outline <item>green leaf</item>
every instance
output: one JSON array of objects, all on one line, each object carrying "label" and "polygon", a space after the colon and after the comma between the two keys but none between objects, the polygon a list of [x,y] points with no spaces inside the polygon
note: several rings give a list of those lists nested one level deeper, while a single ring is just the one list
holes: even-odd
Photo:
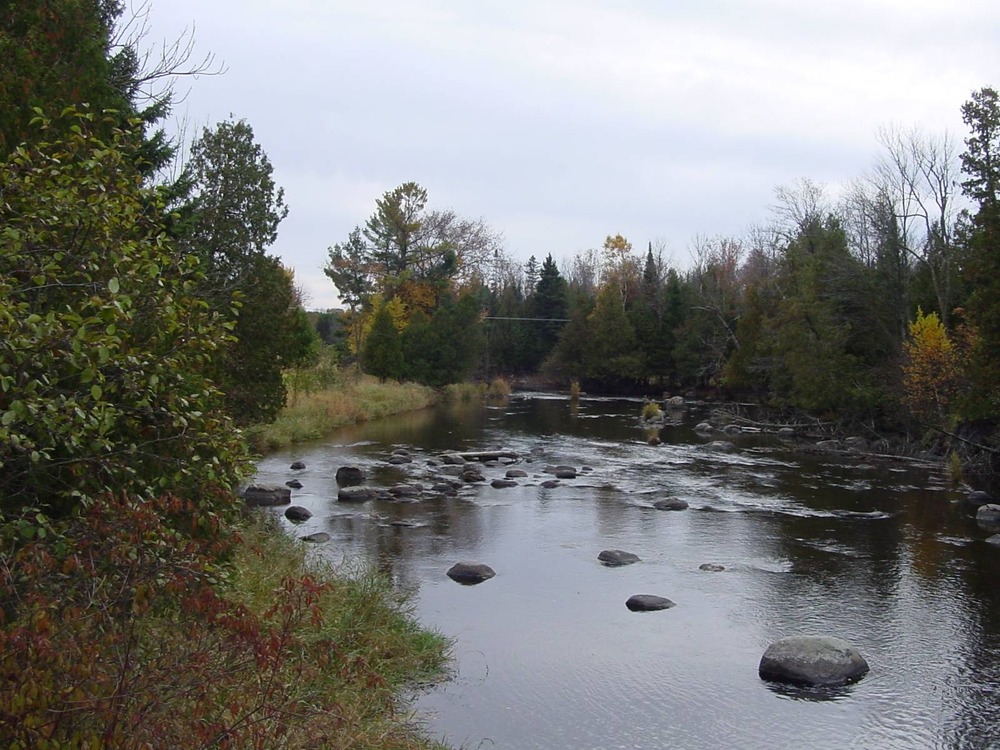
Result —
[{"label": "green leaf", "polygon": [[103,394],[101,387],[97,385],[93,385],[90,390],[91,395],[94,400],[100,400]]},{"label": "green leaf", "polygon": [[119,279],[117,277],[113,277],[109,282],[108,286],[109,290],[112,294],[118,294],[120,287]]}]

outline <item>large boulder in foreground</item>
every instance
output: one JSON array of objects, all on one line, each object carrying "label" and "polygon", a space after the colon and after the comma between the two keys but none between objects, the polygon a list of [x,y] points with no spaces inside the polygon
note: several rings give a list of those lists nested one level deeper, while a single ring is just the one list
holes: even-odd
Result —
[{"label": "large boulder in foreground", "polygon": [[827,636],[791,636],[776,641],[769,646],[762,657],[759,666],[759,675],[763,680],[809,687],[834,687],[856,682],[869,672],[869,665],[857,649],[849,643],[839,638]]},{"label": "large boulder in foreground", "polygon": [[475,585],[491,578],[495,576],[495,571],[485,564],[470,562],[459,562],[454,565],[447,571],[447,575],[453,580],[464,585]]},{"label": "large boulder in foreground", "polygon": [[251,506],[267,506],[286,505],[291,503],[291,491],[288,487],[284,487],[267,485],[250,485],[244,490],[243,495],[247,504]]},{"label": "large boulder in foreground", "polygon": [[633,553],[620,550],[604,550],[599,553],[598,558],[604,565],[613,567],[627,565],[640,561],[639,557]]}]

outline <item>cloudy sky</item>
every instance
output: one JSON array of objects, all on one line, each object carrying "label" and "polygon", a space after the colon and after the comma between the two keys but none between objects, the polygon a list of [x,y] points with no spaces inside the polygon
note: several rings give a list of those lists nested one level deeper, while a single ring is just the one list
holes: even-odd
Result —
[{"label": "cloudy sky", "polygon": [[696,2],[526,0],[151,0],[150,40],[172,40],[193,28],[198,53],[212,53],[227,72],[180,82],[178,92],[186,95],[174,113],[187,118],[189,132],[232,116],[247,119],[272,162],[290,209],[273,250],[294,271],[312,309],[337,306],[336,290],[322,272],[328,249],[371,215],[376,198],[405,181],[416,181],[428,190],[430,207],[484,220],[503,234],[509,253],[520,260],[552,254],[560,263],[620,232],[638,248],[660,242],[683,268],[695,236],[742,235],[751,224],[766,219],[776,188],[806,178],[834,189],[868,170],[879,150],[875,134],[881,126],[920,127],[925,133],[966,137],[959,109],[976,88],[1000,85],[1000,4],[993,0],[834,0],[703,0]]}]

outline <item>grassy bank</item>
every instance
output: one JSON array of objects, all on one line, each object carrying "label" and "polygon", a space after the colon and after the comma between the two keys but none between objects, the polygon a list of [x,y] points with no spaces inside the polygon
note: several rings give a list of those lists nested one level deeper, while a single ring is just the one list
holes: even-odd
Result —
[{"label": "grassy bank", "polygon": [[439,394],[432,388],[412,383],[380,382],[375,378],[358,373],[354,369],[342,370],[323,363],[313,369],[288,375],[288,403],[273,424],[253,426],[246,431],[247,438],[254,452],[264,453],[299,443],[320,439],[339,427],[377,419],[396,414],[428,407],[439,399]]},{"label": "grassy bank", "polygon": [[3,568],[0,640],[0,741],[3,747],[42,750],[73,747],[136,748],[162,747],[251,749],[364,748],[371,750],[427,750],[440,747],[420,736],[397,701],[402,686],[442,675],[449,645],[443,638],[420,628],[386,580],[368,571],[335,569],[307,558],[303,545],[255,516],[233,532],[211,524],[193,537],[178,534],[177,527],[204,515],[193,505],[166,498],[157,501],[109,498],[81,515],[59,533],[71,548],[40,539],[21,546]]}]

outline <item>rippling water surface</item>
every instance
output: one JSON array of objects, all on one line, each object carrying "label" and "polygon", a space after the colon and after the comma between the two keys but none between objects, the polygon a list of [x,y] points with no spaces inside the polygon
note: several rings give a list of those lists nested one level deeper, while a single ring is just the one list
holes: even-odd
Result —
[{"label": "rippling water surface", "polygon": [[[495,407],[471,404],[442,407],[345,430],[324,442],[269,456],[259,466],[258,481],[280,483],[295,477],[304,484],[292,497],[315,515],[293,533],[329,532],[333,539],[316,550],[334,560],[364,558],[412,593],[420,621],[455,639],[454,678],[415,697],[414,708],[429,732],[454,746],[530,750],[637,748],[1000,748],[1000,550],[991,547],[937,471],[914,464],[803,450],[804,444],[762,435],[698,436],[692,427],[707,415],[694,409],[659,432],[663,445],[648,446],[636,401],[584,399],[577,408],[561,397],[525,393]],[[361,466],[374,486],[442,481],[435,460],[445,451],[499,447],[518,452],[516,467],[529,472],[517,487],[465,486],[455,498],[425,493],[415,500],[338,504],[335,471],[342,465]],[[834,634],[856,643],[871,665],[871,673],[857,685],[825,692],[778,688],[757,678],[757,662],[770,641],[788,634]],[[444,574],[458,560],[482,561],[497,570],[496,577],[478,586],[459,586]],[[636,592],[666,596],[678,606],[662,612],[630,613],[623,602]],[[642,562],[621,568],[603,567],[596,555],[609,547],[635,552]],[[578,477],[546,490],[544,467],[564,463],[580,469]],[[691,508],[678,512],[654,510],[651,503],[668,495],[684,498]],[[397,447],[411,451],[413,463],[392,467],[386,460]],[[484,467],[487,480],[504,475],[507,466]],[[733,445],[727,453],[709,444],[722,438]],[[723,572],[700,571],[703,562],[723,565]],[[306,462],[305,471],[288,470],[294,459]]]}]

